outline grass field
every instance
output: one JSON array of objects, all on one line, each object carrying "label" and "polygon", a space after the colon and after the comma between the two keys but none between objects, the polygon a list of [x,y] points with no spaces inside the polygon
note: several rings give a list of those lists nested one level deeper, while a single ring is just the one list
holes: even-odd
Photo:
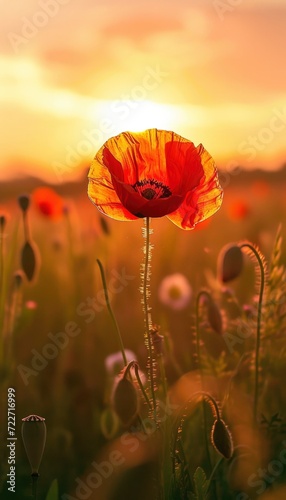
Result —
[{"label": "grass field", "polygon": [[[17,199],[23,192],[21,183],[11,186],[0,201],[0,216],[5,213],[6,221],[2,231],[0,312],[2,332],[1,365],[1,427],[3,431],[1,499],[14,498],[7,485],[8,462],[7,433],[7,389],[15,387],[16,413],[16,498],[23,500],[31,498],[31,472],[21,437],[21,419],[33,413],[45,418],[47,435],[38,484],[38,499],[111,499],[152,498],[242,500],[250,498],[285,499],[286,485],[286,395],[284,383],[286,372],[285,310],[286,220],[285,171],[275,175],[249,174],[230,175],[224,187],[224,200],[220,211],[193,231],[182,231],[165,218],[151,220],[153,246],[150,305],[154,324],[159,325],[164,341],[162,355],[158,357],[157,396],[160,404],[161,431],[154,429],[143,396],[139,395],[140,414],[148,433],[139,432],[138,414],[124,426],[114,412],[114,376],[106,370],[106,357],[120,350],[113,321],[107,309],[97,259],[102,262],[113,311],[120,329],[125,349],[135,352],[141,371],[146,373],[147,356],[144,341],[144,317],[141,305],[140,266],[143,260],[142,220],[126,223],[103,218],[87,197],[85,180],[77,185],[56,187],[65,209],[58,214],[43,214],[36,205],[32,188],[27,187],[31,200],[27,213],[30,237],[36,256],[35,276],[29,282],[22,271],[15,277],[21,266],[21,253],[25,237],[22,214]],[[259,354],[257,415],[253,422],[257,326],[261,272],[254,257],[243,252],[243,269],[237,278],[223,284],[218,275],[218,259],[226,245],[240,243],[246,240],[259,249],[266,262],[264,268],[266,284],[263,295]],[[203,404],[195,394],[202,389],[219,402],[222,417],[232,434],[234,453],[230,459],[217,452],[229,445],[223,430],[212,447],[210,436],[214,420],[207,396]],[[191,286],[184,307],[176,309],[176,297],[184,292],[173,287],[168,306],[159,292],[164,277],[181,273]],[[198,308],[197,297],[202,290],[208,291],[211,301],[203,293]],[[200,361],[197,356],[197,335],[199,335]],[[276,238],[279,225],[281,239]],[[123,397],[125,408],[130,402]]]}]

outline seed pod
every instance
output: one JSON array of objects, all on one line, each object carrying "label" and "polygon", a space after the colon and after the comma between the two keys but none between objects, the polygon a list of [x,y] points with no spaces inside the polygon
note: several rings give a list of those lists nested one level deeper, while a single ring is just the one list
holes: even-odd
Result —
[{"label": "seed pod", "polygon": [[26,276],[29,281],[32,281],[33,278],[35,273],[36,267],[36,255],[34,247],[33,247],[29,241],[26,241],[22,249],[21,256],[21,265],[24,272]]},{"label": "seed pod", "polygon": [[31,415],[27,417],[22,419],[22,428],[21,430],[22,438],[27,455],[32,471],[32,475],[38,475],[38,472],[42,458],[45,446],[46,438],[46,430],[45,419],[36,415]]},{"label": "seed pod", "polygon": [[234,279],[239,276],[242,270],[243,266],[243,255],[242,251],[240,247],[236,245],[230,244],[223,248],[220,254],[218,264],[218,276],[221,281],[225,283]]},{"label": "seed pod", "polygon": [[137,414],[138,410],[138,394],[132,382],[131,382],[126,378],[121,378],[116,384],[113,394],[113,407],[116,413],[124,425],[128,426]]},{"label": "seed pod", "polygon": [[29,207],[30,203],[30,197],[27,195],[21,195],[20,197],[19,195],[18,201],[19,205],[23,212],[26,212]]},{"label": "seed pod", "polygon": [[208,320],[210,324],[210,325],[215,332],[219,334],[222,334],[223,327],[222,316],[219,308],[215,302],[213,300],[211,296],[209,296],[209,298],[207,302],[207,310]]},{"label": "seed pod", "polygon": [[7,217],[3,214],[1,215],[0,216],[0,227],[1,231],[3,230],[5,226],[7,221]]},{"label": "seed pod", "polygon": [[217,451],[227,459],[231,458],[233,453],[233,443],[231,434],[227,426],[223,420],[219,418],[219,419],[215,420],[211,433],[211,440],[212,444]]}]

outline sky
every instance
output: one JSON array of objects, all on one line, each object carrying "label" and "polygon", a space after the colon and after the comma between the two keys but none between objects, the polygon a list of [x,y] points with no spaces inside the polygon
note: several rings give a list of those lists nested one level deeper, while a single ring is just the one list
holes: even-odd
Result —
[{"label": "sky", "polygon": [[0,79],[0,179],[33,175],[53,183],[74,180],[91,161],[96,152],[108,138],[126,130],[138,131],[153,127],[174,131],[198,144],[203,143],[221,169],[232,170],[237,164],[247,169],[259,167],[269,170],[281,168],[286,158],[286,69],[285,58],[286,36],[286,0],[152,0],[136,1],[103,0],[14,0],[1,6]]}]

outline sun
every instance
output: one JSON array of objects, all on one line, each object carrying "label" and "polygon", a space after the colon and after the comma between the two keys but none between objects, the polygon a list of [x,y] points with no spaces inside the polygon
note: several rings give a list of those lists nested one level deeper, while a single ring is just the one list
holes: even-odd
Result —
[{"label": "sun", "polygon": [[112,125],[113,133],[118,134],[123,131],[127,131],[139,132],[150,128],[167,129],[173,130],[179,119],[179,112],[177,107],[167,104],[158,103],[148,100],[140,101],[125,101],[116,101],[110,104],[108,115]]}]

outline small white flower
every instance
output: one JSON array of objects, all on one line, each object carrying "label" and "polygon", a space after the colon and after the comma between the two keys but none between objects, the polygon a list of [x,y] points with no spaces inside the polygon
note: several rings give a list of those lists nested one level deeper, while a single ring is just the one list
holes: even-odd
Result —
[{"label": "small white flower", "polygon": [[168,306],[174,310],[178,311],[184,309],[189,303],[192,296],[192,289],[190,283],[184,275],[180,273],[176,273],[171,275],[166,276],[162,281],[159,287],[158,294],[160,300],[164,305]]},{"label": "small white flower", "polygon": [[[124,367],[124,363],[121,351],[112,354],[106,357],[105,362],[105,367],[108,374],[113,379],[113,384],[117,385],[116,384],[121,377],[120,374]],[[125,349],[125,353],[126,357],[128,363],[132,361],[137,361],[137,357],[135,353],[129,349]],[[146,376],[139,368],[139,376],[143,385],[145,385],[147,381]],[[133,381],[136,381],[137,379],[133,368],[131,368],[130,374]]]},{"label": "small white flower", "polygon": [[[106,370],[109,375],[114,376],[118,374],[124,367],[124,363],[122,353],[123,352],[119,351],[112,354],[111,354],[105,358],[105,366]],[[135,353],[129,349],[125,349],[125,353],[128,364],[131,361],[137,361],[137,357]]]}]

